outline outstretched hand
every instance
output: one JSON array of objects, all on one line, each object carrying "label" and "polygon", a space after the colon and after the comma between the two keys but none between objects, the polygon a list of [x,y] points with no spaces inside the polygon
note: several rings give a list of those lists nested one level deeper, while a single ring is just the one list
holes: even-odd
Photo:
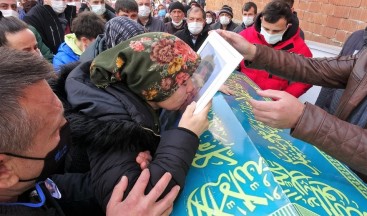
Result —
[{"label": "outstretched hand", "polygon": [[275,128],[294,128],[296,125],[304,109],[305,105],[296,98],[288,93],[284,91],[272,90],[266,90],[262,91],[256,91],[260,96],[273,98],[276,101],[258,101],[254,99],[250,99],[249,102],[252,107],[255,119]]},{"label": "outstretched hand", "polygon": [[144,192],[150,177],[149,169],[144,169],[131,191],[124,201],[122,201],[123,196],[128,184],[128,180],[126,176],[123,176],[121,180],[115,187],[113,191],[110,199],[108,203],[107,208],[106,215],[109,216],[132,215],[140,216],[145,215],[159,216],[164,215],[168,215],[172,212],[173,208],[173,203],[179,192],[180,188],[178,185],[172,188],[170,192],[161,200],[157,201],[166,188],[172,177],[170,173],[165,173],[151,191],[146,196]]},{"label": "outstretched hand", "polygon": [[253,61],[256,51],[256,46],[250,43],[243,37],[237,33],[229,31],[218,29],[217,28],[216,32],[220,35],[229,43],[241,54],[242,54],[245,60]]}]

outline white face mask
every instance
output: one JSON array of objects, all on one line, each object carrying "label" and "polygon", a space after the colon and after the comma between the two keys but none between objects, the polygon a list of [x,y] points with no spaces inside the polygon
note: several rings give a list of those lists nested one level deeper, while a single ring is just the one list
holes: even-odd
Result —
[{"label": "white face mask", "polygon": [[228,25],[230,23],[230,19],[226,16],[221,16],[220,19],[220,23],[223,25]]},{"label": "white face mask", "polygon": [[102,4],[98,5],[91,5],[91,11],[97,14],[97,15],[101,15],[104,14],[105,10],[106,12],[105,4]]},{"label": "white face mask", "polygon": [[11,9],[9,10],[0,10],[2,13],[4,17],[10,17],[12,16],[18,18],[19,16],[19,14],[15,11]]},{"label": "white face mask", "polygon": [[245,26],[248,26],[254,23],[254,16],[243,16],[243,22]]},{"label": "white face mask", "polygon": [[276,34],[271,34],[267,33],[265,29],[262,27],[261,26],[261,30],[260,34],[264,36],[265,41],[269,44],[275,44],[282,40],[283,34],[284,34],[286,30],[284,32]]},{"label": "white face mask", "polygon": [[198,35],[203,29],[203,23],[201,22],[192,22],[188,23],[188,30],[189,30],[191,34],[196,35]]},{"label": "white face mask", "polygon": [[143,5],[141,6],[139,6],[138,12],[138,16],[141,17],[148,17],[150,13],[151,12],[150,7]]},{"label": "white face mask", "polygon": [[206,22],[207,24],[211,24],[213,20],[211,19],[213,18],[206,18]]},{"label": "white face mask", "polygon": [[51,5],[52,9],[56,12],[54,13],[60,14],[64,12],[67,5],[66,2],[63,1],[51,0]]},{"label": "white face mask", "polygon": [[174,22],[172,19],[172,24],[177,27],[178,26],[180,26],[183,22],[183,20],[182,20],[179,22]]}]

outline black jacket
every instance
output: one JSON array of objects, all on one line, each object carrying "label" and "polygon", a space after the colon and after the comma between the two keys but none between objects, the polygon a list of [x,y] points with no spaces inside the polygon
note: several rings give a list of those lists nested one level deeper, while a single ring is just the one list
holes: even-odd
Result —
[{"label": "black jacket", "polygon": [[138,18],[138,23],[142,25],[144,28],[146,32],[166,32],[166,28],[164,22],[163,22],[157,18],[153,17],[150,15],[149,14],[149,19],[147,23],[144,25]]},{"label": "black jacket", "polygon": [[[35,28],[41,36],[44,43],[51,51],[54,54],[56,54],[61,43],[64,42],[64,28],[59,20],[58,16],[54,11],[51,6],[47,5],[36,5],[28,12],[24,18],[24,21]],[[72,11],[67,10],[68,13],[65,13],[65,17],[68,22],[72,19]]]},{"label": "black jacket", "polygon": [[24,205],[19,204],[17,205],[8,205],[5,203],[0,203],[0,215],[15,216],[25,216],[23,215],[32,216],[63,216],[65,215],[60,206],[56,201],[50,194],[44,185],[45,184],[40,184],[39,190],[36,190],[36,188],[32,188],[24,193],[19,197],[19,202],[30,204],[33,203],[39,203],[40,198],[39,198],[42,193],[45,197],[45,203],[40,207],[31,207]]},{"label": "black jacket", "polygon": [[[111,6],[106,3],[105,4],[106,10],[103,14],[102,17],[107,21],[108,21],[116,16],[115,13],[115,11]],[[79,13],[83,12],[84,11],[90,11],[89,7],[86,5],[88,4],[82,3],[80,9],[79,8]]]},{"label": "black jacket", "polygon": [[[95,195],[100,205],[105,209],[113,189],[123,175],[128,177],[129,183],[125,198],[141,173],[141,168],[136,162],[136,156],[140,151],[150,150],[153,158],[149,166],[151,177],[146,191],[150,191],[165,172],[170,172],[173,177],[164,194],[168,193],[173,186],[178,184],[183,187],[187,173],[199,144],[199,139],[194,133],[182,128],[178,128],[164,132],[160,136],[158,116],[147,103],[130,91],[127,87],[122,84],[113,85],[105,89],[99,89],[90,82],[89,75],[91,61],[79,64],[68,76],[65,85],[67,100],[71,105],[69,111],[64,111],[71,127],[74,147],[86,151],[90,164],[91,180]],[[73,160],[77,158],[72,158],[70,165],[74,165]]]},{"label": "black jacket", "polygon": [[184,29],[179,31],[175,33],[175,35],[186,43],[196,52],[198,51],[200,47],[208,36],[208,33],[210,29],[209,25],[205,25],[203,31],[199,34],[195,44],[193,43],[191,34],[186,25]]},{"label": "black jacket", "polygon": [[252,26],[253,24],[250,25],[246,27],[244,23],[242,22],[241,24],[236,27],[233,31],[237,33],[239,33],[244,30]]},{"label": "black jacket", "polygon": [[186,21],[184,19],[183,22],[181,26],[179,27],[181,28],[177,28],[171,23],[173,22],[166,22],[165,24],[166,32],[171,33],[169,34],[174,34],[179,31],[184,29],[186,25]]},{"label": "black jacket", "polygon": [[[234,30],[238,25],[231,20],[231,22],[227,25],[227,29],[225,30],[230,31],[234,31]],[[219,21],[215,23],[210,26],[211,28],[211,29],[215,30],[216,29],[223,29],[221,24]]]}]

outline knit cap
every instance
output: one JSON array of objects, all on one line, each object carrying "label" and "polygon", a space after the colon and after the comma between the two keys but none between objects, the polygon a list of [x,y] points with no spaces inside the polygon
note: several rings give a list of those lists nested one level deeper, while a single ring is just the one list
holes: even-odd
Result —
[{"label": "knit cap", "polygon": [[120,16],[112,19],[107,22],[105,28],[105,35],[104,35],[106,42],[106,48],[109,49],[128,39],[137,35],[142,34],[144,33],[144,29],[141,25],[134,21],[126,17]]},{"label": "knit cap", "polygon": [[231,7],[229,6],[223,6],[219,12],[219,15],[223,13],[226,13],[230,15],[232,19],[233,17],[233,12]]},{"label": "knit cap", "polygon": [[97,56],[91,64],[90,73],[91,81],[98,87],[106,87],[114,83],[120,83],[124,84],[133,92],[146,101],[153,101],[157,102],[164,101],[174,93],[186,80],[190,78],[200,63],[200,57],[187,44],[177,37],[168,33],[158,32],[150,32],[132,38],[121,43],[110,49],[103,52]]},{"label": "knit cap", "polygon": [[170,12],[175,9],[182,10],[180,11],[185,12],[185,10],[183,4],[180,2],[177,1],[172,3],[169,5],[169,12]]}]

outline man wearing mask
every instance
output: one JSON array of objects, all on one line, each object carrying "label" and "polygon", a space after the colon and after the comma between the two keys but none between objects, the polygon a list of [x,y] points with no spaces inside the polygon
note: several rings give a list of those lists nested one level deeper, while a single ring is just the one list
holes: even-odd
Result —
[{"label": "man wearing mask", "polygon": [[138,23],[142,25],[144,28],[146,32],[165,32],[165,27],[164,23],[160,20],[151,16],[151,10],[152,6],[150,0],[136,0],[137,3],[139,8],[138,17]]},{"label": "man wearing mask", "polygon": [[210,29],[209,25],[206,25],[205,18],[206,15],[203,9],[199,7],[194,7],[189,10],[188,9],[187,18],[187,26],[182,30],[179,31],[174,34],[190,46],[194,51],[198,51],[198,50],[208,36],[208,32]]},{"label": "man wearing mask", "polygon": [[28,12],[24,18],[24,21],[35,28],[41,36],[44,44],[50,49],[53,54],[57,54],[57,50],[61,43],[64,42],[64,36],[66,33],[70,33],[70,26],[72,18],[76,16],[76,11],[72,12],[69,11],[75,9],[75,7],[73,8],[69,6],[66,12],[67,5],[65,0],[46,0],[43,5],[40,4],[35,6]]},{"label": "man wearing mask", "polygon": [[82,5],[81,9],[80,7],[80,12],[83,11],[91,11],[99,15],[106,21],[108,21],[116,16],[113,8],[107,4],[105,4],[105,0],[88,0],[86,3],[86,5]]},{"label": "man wearing mask", "polygon": [[29,32],[24,30],[24,29],[27,24],[19,20],[18,19],[17,7],[14,8],[14,4],[16,7],[16,0],[0,0],[0,4],[3,9],[0,10],[2,14],[0,17],[6,17],[1,19],[0,24],[0,33],[5,35],[1,37],[4,39],[1,44],[7,43],[9,38],[13,41],[13,45],[16,45],[15,49],[22,48],[19,50],[24,50],[33,51],[35,50],[34,45],[41,52],[42,56],[46,59],[52,64],[53,55],[48,47],[42,42],[42,38],[35,28],[32,26],[28,25],[28,29],[34,33],[29,34]]},{"label": "man wearing mask", "polygon": [[251,26],[254,22],[254,20],[257,14],[257,6],[255,3],[251,2],[246,2],[243,7],[242,13],[243,17],[243,22],[238,26],[234,29],[234,32],[239,33],[245,29]]},{"label": "man wearing mask", "polygon": [[[251,43],[265,45],[277,50],[286,50],[286,51],[303,55],[307,57],[312,57],[312,53],[299,34],[300,29],[297,22],[295,22],[289,5],[281,1],[272,1],[266,5],[263,11],[256,18],[253,26],[244,30],[239,34]],[[241,64],[241,72],[245,73],[250,78],[263,90],[269,89],[286,91],[297,98],[307,91],[311,86],[311,85],[298,82],[291,82],[282,78],[272,75],[265,71],[261,70],[251,69],[246,67],[246,62],[242,61]]]},{"label": "man wearing mask", "polygon": [[233,12],[231,7],[227,5],[224,5],[220,11],[219,14],[219,22],[212,24],[211,27],[213,29],[220,29],[229,31],[233,31],[238,25],[232,21],[233,17]]},{"label": "man wearing mask", "polygon": [[210,11],[206,11],[206,23],[207,25],[211,25],[215,23],[216,21],[216,14],[212,11],[208,10]]},{"label": "man wearing mask", "polygon": [[[66,154],[71,143],[70,130],[68,123],[64,117],[64,111],[61,101],[56,96],[46,81],[53,76],[51,65],[41,58],[35,58],[33,53],[0,47],[0,78],[0,92],[1,96],[0,102],[0,215],[25,215],[32,216],[47,215],[51,216],[56,215],[62,216],[66,214],[54,197],[63,192],[60,201],[73,195],[83,198],[79,193],[91,190],[89,183],[80,178],[78,173],[69,173],[63,176],[69,179],[63,187],[68,187],[69,191],[58,190],[56,184],[46,178],[63,169]],[[128,215],[145,215],[152,214],[156,215],[169,214],[172,209],[173,202],[178,194],[179,187],[175,186],[160,202],[156,202],[171,179],[171,174],[165,173],[148,195],[144,195],[144,190],[149,180],[150,175],[148,170],[144,170],[130,193],[122,203],[121,201],[128,182],[126,177],[122,177],[120,183],[116,185],[107,208],[107,216]],[[73,212],[67,215],[101,215],[95,210],[97,205],[82,209],[79,205],[80,214]],[[67,200],[70,207],[73,200]],[[15,131],[18,136],[13,136]],[[56,175],[60,178],[64,175]]]},{"label": "man wearing mask", "polygon": [[18,17],[19,15],[17,11],[17,4],[16,0],[1,0],[0,3],[0,10],[2,13],[4,17],[9,17],[11,16],[19,18]]},{"label": "man wearing mask", "polygon": [[185,24],[186,26],[186,22],[184,19],[185,15],[184,11],[184,7],[181,2],[176,1],[178,2],[171,3],[170,8],[169,6],[169,11],[171,19],[171,22],[169,22],[165,23],[166,28],[166,32],[171,33],[169,34],[174,34],[178,31],[184,29]]},{"label": "man wearing mask", "polygon": [[167,11],[164,5],[163,4],[159,4],[158,7],[157,14],[156,18],[157,18],[162,21],[165,22],[167,21],[165,21],[166,19]]}]

